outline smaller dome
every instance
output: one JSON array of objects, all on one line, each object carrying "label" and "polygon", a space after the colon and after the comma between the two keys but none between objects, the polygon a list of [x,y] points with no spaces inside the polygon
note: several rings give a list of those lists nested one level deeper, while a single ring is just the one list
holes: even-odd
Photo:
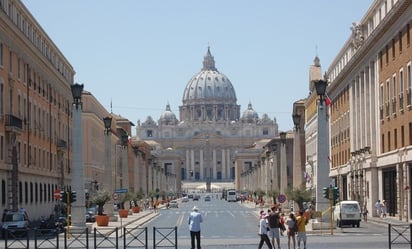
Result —
[{"label": "smaller dome", "polygon": [[269,117],[267,113],[264,113],[262,117],[259,121],[259,124],[273,124],[273,122]]},{"label": "smaller dome", "polygon": [[244,112],[242,116],[242,121],[245,123],[252,123],[258,121],[259,117],[258,118],[258,113],[254,110],[251,103],[248,104],[248,109],[244,111]]},{"label": "smaller dome", "polygon": [[166,109],[161,116],[159,120],[159,124],[164,125],[174,125],[178,123],[178,121],[175,114],[172,112],[169,104],[167,104]]}]

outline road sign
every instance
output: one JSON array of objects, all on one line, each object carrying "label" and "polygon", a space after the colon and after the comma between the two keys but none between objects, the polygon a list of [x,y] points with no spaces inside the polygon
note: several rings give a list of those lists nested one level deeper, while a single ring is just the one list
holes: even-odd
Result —
[{"label": "road sign", "polygon": [[284,194],[280,194],[278,197],[278,200],[280,203],[284,203],[286,200],[286,196]]},{"label": "road sign", "polygon": [[126,188],[120,188],[122,189],[117,189],[116,188],[115,193],[127,193],[128,191],[128,189]]},{"label": "road sign", "polygon": [[112,199],[115,200],[115,201],[119,199],[119,197],[118,193],[113,193],[112,195]]},{"label": "road sign", "polygon": [[56,199],[60,199],[61,195],[60,194],[61,190],[60,189],[56,189],[54,192],[54,198]]}]

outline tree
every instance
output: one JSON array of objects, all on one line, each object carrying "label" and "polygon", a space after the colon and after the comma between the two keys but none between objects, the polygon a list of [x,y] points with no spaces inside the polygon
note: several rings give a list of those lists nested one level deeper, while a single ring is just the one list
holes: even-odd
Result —
[{"label": "tree", "polygon": [[138,202],[144,198],[144,194],[142,189],[138,189],[140,190],[138,191],[133,194],[133,198],[132,199],[134,203],[135,206],[138,206]]},{"label": "tree", "polygon": [[273,204],[276,204],[277,202],[277,197],[279,196],[280,192],[277,190],[272,190],[268,191],[268,196],[272,198],[273,200]]},{"label": "tree", "polygon": [[303,203],[306,202],[310,202],[312,199],[312,195],[311,191],[306,190],[304,187],[296,188],[294,189],[289,187],[289,188],[286,189],[286,195],[289,197],[287,198],[296,202],[299,208],[299,210],[304,210],[304,206]]},{"label": "tree", "polygon": [[120,207],[118,208],[122,209],[125,209],[125,205],[124,204],[128,201],[132,200],[133,196],[131,193],[128,192],[123,194],[120,197],[119,203]]},{"label": "tree", "polygon": [[103,215],[103,206],[109,201],[111,197],[109,191],[105,190],[99,190],[92,198],[92,202],[98,206],[98,215]]}]

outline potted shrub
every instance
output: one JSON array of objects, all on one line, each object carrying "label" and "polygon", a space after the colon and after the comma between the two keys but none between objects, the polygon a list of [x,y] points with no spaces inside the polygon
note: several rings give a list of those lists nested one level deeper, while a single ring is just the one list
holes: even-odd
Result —
[{"label": "potted shrub", "polygon": [[143,192],[141,191],[143,190],[140,190],[136,192],[133,197],[134,206],[132,207],[133,213],[138,213],[140,212],[140,208],[138,203],[144,196]]},{"label": "potted shrub", "polygon": [[128,216],[129,210],[125,208],[125,203],[131,200],[132,199],[132,195],[130,193],[126,193],[120,197],[119,204],[120,206],[118,211],[120,219],[121,218],[127,218]]},{"label": "potted shrub", "polygon": [[92,201],[92,202],[98,206],[98,212],[96,216],[96,222],[98,226],[108,226],[109,218],[111,218],[107,215],[103,213],[103,206],[111,199],[109,191],[105,190],[100,190],[93,196]]}]

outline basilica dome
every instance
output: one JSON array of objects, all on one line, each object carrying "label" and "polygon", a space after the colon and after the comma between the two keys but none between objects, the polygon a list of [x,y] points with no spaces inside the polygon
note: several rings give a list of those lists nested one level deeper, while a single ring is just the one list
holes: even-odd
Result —
[{"label": "basilica dome", "polygon": [[204,57],[203,66],[201,71],[192,77],[186,86],[183,96],[183,105],[190,103],[197,102],[201,102],[203,103],[208,102],[235,103],[237,102],[235,90],[232,84],[226,75],[220,72],[216,69],[215,64],[214,58],[211,54],[209,47],[207,53]]},{"label": "basilica dome", "polygon": [[175,114],[172,112],[169,104],[167,104],[166,109],[162,114],[160,117],[159,122],[159,124],[168,125],[173,125],[178,123],[178,121]]},{"label": "basilica dome", "polygon": [[246,123],[252,123],[258,121],[259,117],[258,114],[253,108],[251,103],[249,103],[248,106],[247,110],[244,111],[242,117],[242,121]]}]

